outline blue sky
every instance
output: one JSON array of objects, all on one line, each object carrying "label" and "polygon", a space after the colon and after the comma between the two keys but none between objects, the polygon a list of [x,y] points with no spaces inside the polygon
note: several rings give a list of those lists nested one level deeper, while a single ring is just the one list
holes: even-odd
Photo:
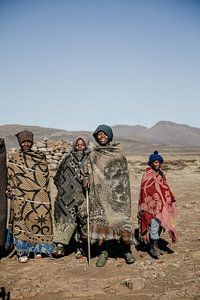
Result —
[{"label": "blue sky", "polygon": [[149,127],[161,120],[167,120],[200,128],[200,1],[186,0],[26,0],[0,0],[0,92],[1,114],[0,125],[9,124],[17,124],[34,125],[71,130],[93,130],[100,124],[104,123],[110,125],[123,124],[134,125],[138,124]]}]

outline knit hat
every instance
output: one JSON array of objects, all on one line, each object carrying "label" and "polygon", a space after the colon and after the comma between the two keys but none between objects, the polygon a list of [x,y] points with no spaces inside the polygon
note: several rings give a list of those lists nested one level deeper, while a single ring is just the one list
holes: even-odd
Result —
[{"label": "knit hat", "polygon": [[162,156],[158,154],[158,151],[154,151],[154,153],[149,156],[148,166],[149,165],[150,165],[155,161],[157,160],[161,162],[162,165],[163,161],[163,157]]},{"label": "knit hat", "polygon": [[25,141],[31,141],[33,144],[33,134],[32,132],[27,130],[24,130],[19,132],[14,136],[16,136],[20,145]]},{"label": "knit hat", "polygon": [[73,148],[75,148],[76,144],[76,142],[80,139],[85,143],[85,147],[87,150],[89,143],[89,141],[87,137],[80,135],[79,135],[75,137],[73,141]]},{"label": "knit hat", "polygon": [[98,142],[97,138],[98,132],[102,131],[103,132],[108,136],[108,142],[111,142],[113,138],[113,133],[112,128],[107,125],[99,125],[94,132],[93,135],[96,141]]}]

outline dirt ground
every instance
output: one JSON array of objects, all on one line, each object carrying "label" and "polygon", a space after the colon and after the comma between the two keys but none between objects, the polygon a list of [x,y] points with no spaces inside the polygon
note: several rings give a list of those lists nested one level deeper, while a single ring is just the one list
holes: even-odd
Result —
[{"label": "dirt ground", "polygon": [[[52,259],[48,258],[37,259],[30,259],[27,264],[19,264],[15,256],[11,258],[3,258],[0,262],[0,287],[4,288],[3,292],[0,299],[48,300],[57,299],[71,299],[82,300],[87,299],[94,300],[116,300],[139,299],[143,300],[156,299],[200,299],[200,202],[199,198],[200,190],[200,155],[177,155],[175,156],[164,156],[166,162],[164,166],[169,184],[176,197],[176,201],[178,213],[177,224],[178,235],[179,239],[176,245],[171,244],[169,237],[166,233],[162,234],[162,239],[170,244],[166,245],[175,253],[167,253],[159,259],[154,259],[149,256],[147,252],[137,250],[132,245],[132,250],[136,258],[136,262],[131,265],[127,265],[123,258],[109,258],[106,264],[102,269],[95,266],[96,258],[92,258],[90,267],[88,269],[86,257],[77,261],[74,253],[61,258]],[[146,157],[142,156],[128,156],[132,192],[133,210],[133,226],[137,229],[137,222],[136,218],[137,204],[140,182],[142,174],[146,166]],[[55,197],[55,189],[52,184],[52,196]]]}]

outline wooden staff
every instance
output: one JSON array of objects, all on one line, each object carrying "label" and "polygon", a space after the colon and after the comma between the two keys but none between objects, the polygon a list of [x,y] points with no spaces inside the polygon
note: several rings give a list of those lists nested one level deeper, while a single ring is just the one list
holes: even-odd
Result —
[{"label": "wooden staff", "polygon": [[90,221],[89,206],[89,192],[87,188],[86,191],[86,195],[87,211],[87,228],[88,244],[88,268],[90,265],[91,259],[90,244]]}]

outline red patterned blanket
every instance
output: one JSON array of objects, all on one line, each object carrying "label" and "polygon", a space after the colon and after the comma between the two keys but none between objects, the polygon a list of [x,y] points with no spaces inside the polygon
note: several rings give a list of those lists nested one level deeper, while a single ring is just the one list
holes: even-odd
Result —
[{"label": "red patterned blanket", "polygon": [[174,196],[171,191],[166,181],[166,177],[163,173],[163,176],[150,167],[147,168],[142,178],[140,194],[139,203],[139,209],[141,232],[142,238],[145,240],[149,240],[148,229],[152,218],[156,218],[160,221],[161,225],[169,234],[173,242],[177,242],[176,225],[175,221],[176,217],[176,209],[174,204],[175,200]]}]

